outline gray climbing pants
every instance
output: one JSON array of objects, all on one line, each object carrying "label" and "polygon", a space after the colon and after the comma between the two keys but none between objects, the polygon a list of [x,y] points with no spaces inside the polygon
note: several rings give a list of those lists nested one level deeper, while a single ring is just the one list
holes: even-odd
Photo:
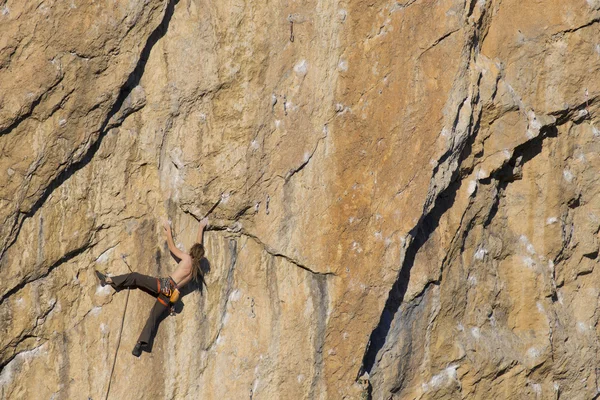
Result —
[{"label": "gray climbing pants", "polygon": [[134,272],[127,274],[112,277],[113,285],[115,289],[132,288],[136,288],[143,289],[157,298],[144,327],[137,341],[146,344],[150,343],[151,339],[156,333],[163,314],[168,311],[169,298],[159,292],[159,282],[158,278],[153,277]]}]

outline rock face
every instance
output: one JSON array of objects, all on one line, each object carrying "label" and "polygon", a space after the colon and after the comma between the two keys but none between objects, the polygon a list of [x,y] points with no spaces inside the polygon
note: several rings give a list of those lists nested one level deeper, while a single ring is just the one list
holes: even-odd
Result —
[{"label": "rock face", "polygon": [[[76,398],[153,399],[592,399],[598,395],[599,303],[600,157],[600,1],[445,0],[294,2],[155,0],[132,2],[32,1],[0,0],[0,395],[2,399]],[[140,291],[117,292],[98,286],[94,269],[115,275],[133,271],[163,277],[176,267],[164,241],[160,220],[171,218],[178,244],[187,250],[193,244],[198,220],[208,213],[212,222],[205,236],[210,271],[205,289],[194,285],[186,290],[176,316],[163,320],[151,351],[138,359],[129,355],[155,299]]]}]

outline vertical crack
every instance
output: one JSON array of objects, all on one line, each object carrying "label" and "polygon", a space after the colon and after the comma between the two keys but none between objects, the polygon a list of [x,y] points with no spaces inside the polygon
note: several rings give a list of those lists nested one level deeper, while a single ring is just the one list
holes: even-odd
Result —
[{"label": "vertical crack", "polygon": [[328,312],[328,304],[327,277],[323,275],[311,275],[311,291],[316,314],[316,329],[313,341],[314,347],[314,356],[315,370],[311,384],[308,398],[315,398],[319,384],[323,379],[324,360],[323,353],[325,343],[326,323]]},{"label": "vertical crack", "polygon": [[225,292],[223,296],[225,300],[221,308],[219,326],[217,330],[216,334],[213,340],[206,346],[205,350],[210,351],[215,344],[220,335],[223,328],[225,324],[225,318],[227,311],[227,307],[229,303],[231,295],[233,291],[233,278],[238,256],[237,247],[237,240],[231,239],[229,241],[229,248],[231,259],[230,266],[227,275],[225,285]]}]

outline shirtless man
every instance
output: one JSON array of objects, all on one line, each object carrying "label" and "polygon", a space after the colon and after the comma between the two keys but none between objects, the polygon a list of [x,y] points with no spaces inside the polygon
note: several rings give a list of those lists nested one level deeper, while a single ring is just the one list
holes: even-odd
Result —
[{"label": "shirtless man", "polygon": [[203,234],[209,220],[205,218],[200,221],[196,242],[191,248],[189,254],[178,249],[174,243],[169,222],[164,222],[163,226],[166,234],[169,251],[179,260],[178,266],[171,276],[164,278],[158,278],[145,275],[136,272],[112,277],[106,276],[98,271],[96,273],[102,286],[109,284],[116,290],[127,288],[142,288],[156,296],[157,300],[131,354],[137,357],[141,356],[142,348],[147,346],[151,338],[156,332],[161,317],[179,297],[179,290],[193,279],[201,285],[204,281],[200,265],[201,261],[205,254],[203,243]]}]

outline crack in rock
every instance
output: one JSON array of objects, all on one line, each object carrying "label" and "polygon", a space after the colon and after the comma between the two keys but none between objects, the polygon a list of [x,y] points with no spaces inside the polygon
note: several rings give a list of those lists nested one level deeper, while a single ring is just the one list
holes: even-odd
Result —
[{"label": "crack in rock", "polygon": [[[165,35],[175,7],[179,0],[167,0],[162,21],[149,36],[136,65],[121,88],[115,102],[98,130],[78,149],[73,154],[80,153],[80,155],[67,161],[63,170],[58,173],[48,184],[32,207],[27,212],[18,212],[9,234],[0,248],[0,258],[2,258],[6,251],[15,243],[25,219],[33,217],[55,190],[70,178],[73,174],[89,164],[98,150],[103,139],[110,130],[120,125],[130,113],[143,106],[144,101],[129,98],[138,85],[144,73],[149,56],[155,44]],[[97,134],[96,139],[92,142],[91,138]],[[118,115],[121,110],[121,116]]]},{"label": "crack in rock", "polygon": [[49,267],[46,271],[40,274],[34,274],[32,278],[32,276],[26,277],[25,279],[15,286],[6,291],[0,298],[0,306],[4,301],[4,300],[12,296],[21,290],[27,285],[35,281],[45,278],[54,270],[63,264],[70,261],[74,259],[86,251],[90,248],[90,242],[89,242],[78,248],[69,252],[63,256]]}]

